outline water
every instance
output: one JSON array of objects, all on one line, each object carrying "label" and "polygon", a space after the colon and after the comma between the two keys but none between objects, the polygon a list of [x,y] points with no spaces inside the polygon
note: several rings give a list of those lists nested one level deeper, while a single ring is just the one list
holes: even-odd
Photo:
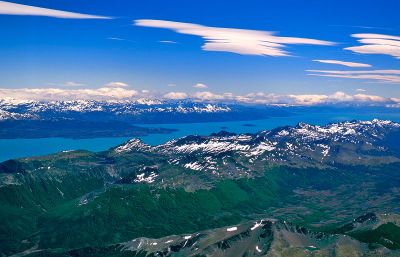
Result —
[{"label": "water", "polygon": [[[206,135],[223,130],[238,133],[253,133],[262,130],[271,129],[280,126],[291,125],[295,125],[300,122],[304,122],[317,125],[323,125],[328,123],[354,119],[365,120],[369,120],[373,118],[388,119],[395,121],[400,122],[400,113],[393,112],[389,113],[378,113],[350,114],[322,112],[323,113],[316,112],[314,113],[300,114],[288,117],[276,117],[262,120],[246,121],[222,122],[199,123],[179,124],[158,124],[144,125],[148,127],[160,127],[178,129],[178,131],[168,134],[154,134],[141,137],[144,142],[151,145],[156,145],[161,144],[169,140],[188,135]],[[75,139],[57,138],[25,139],[0,139],[0,161],[15,158],[44,155],[65,150],[75,150],[82,149],[92,151],[103,151],[122,143],[130,139],[126,137],[115,137],[113,138]]]},{"label": "water", "polygon": [[28,139],[0,139],[0,161],[8,160],[8,159],[24,157],[45,155],[66,150],[74,150],[81,149],[93,151],[102,151],[122,143],[130,138],[119,138],[105,138],[83,139],[52,138]]},{"label": "water", "polygon": [[315,125],[326,125],[327,123],[344,121],[349,120],[370,120],[375,118],[392,120],[393,121],[400,122],[400,113],[361,114],[356,115],[352,114],[343,115],[343,114],[328,113],[300,114],[295,116],[285,117],[275,117],[268,119],[248,121],[220,122],[199,123],[179,124],[165,124],[145,125],[148,127],[161,127],[174,129],[178,129],[178,131],[168,134],[158,134],[146,136],[141,138],[146,144],[155,145],[161,144],[169,140],[188,135],[206,135],[223,130],[236,133],[254,133],[263,130],[269,130],[281,126],[292,126],[296,125],[300,122],[304,122]]}]

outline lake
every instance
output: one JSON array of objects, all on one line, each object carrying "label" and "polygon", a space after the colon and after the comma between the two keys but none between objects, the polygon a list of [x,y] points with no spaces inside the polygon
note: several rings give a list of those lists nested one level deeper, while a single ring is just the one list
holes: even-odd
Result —
[{"label": "lake", "polygon": [[[295,125],[300,122],[304,122],[317,125],[323,125],[328,123],[354,119],[365,120],[369,120],[374,118],[387,119],[400,122],[400,113],[393,112],[387,113],[343,114],[323,112],[321,113],[316,112],[311,114],[300,114],[288,117],[274,117],[269,119],[248,121],[220,122],[198,123],[174,124],[160,124],[142,125],[148,127],[159,127],[179,129],[171,134],[154,134],[142,137],[140,138],[146,143],[152,145],[161,144],[169,140],[188,135],[206,135],[223,130],[238,133],[253,133],[262,130],[271,129],[280,126],[291,125]],[[73,139],[61,138],[22,139],[0,139],[0,161],[15,158],[44,155],[65,150],[74,150],[83,149],[93,151],[103,151],[126,141],[130,138],[124,137],[116,137],[112,138]]]}]

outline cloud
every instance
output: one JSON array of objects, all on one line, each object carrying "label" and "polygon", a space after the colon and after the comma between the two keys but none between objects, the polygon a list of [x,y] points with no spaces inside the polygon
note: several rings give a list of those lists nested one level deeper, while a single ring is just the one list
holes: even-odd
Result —
[{"label": "cloud", "polygon": [[130,90],[122,88],[117,88],[101,87],[103,88],[91,89],[71,89],[49,88],[26,88],[14,89],[0,88],[0,99],[9,98],[19,99],[26,100],[78,100],[76,99],[85,100],[98,100],[121,99],[126,99],[131,98],[137,95],[137,92],[134,90]]},{"label": "cloud", "polygon": [[85,84],[77,82],[71,81],[67,81],[69,82],[61,83],[48,83],[49,86],[55,86],[70,87],[75,87],[84,86]]},{"label": "cloud", "polygon": [[359,88],[357,89],[356,90],[356,91],[361,92],[366,92],[367,90]]},{"label": "cloud", "polygon": [[339,78],[358,79],[364,80],[372,82],[384,83],[395,84],[400,84],[400,70],[374,70],[352,71],[327,70],[306,70],[311,73],[307,75],[315,76]]},{"label": "cloud", "polygon": [[176,87],[176,84],[169,84],[166,86],[171,87]]},{"label": "cloud", "polygon": [[74,87],[80,86],[84,86],[84,84],[76,82],[70,81],[68,82],[67,82],[63,85],[67,86]]},{"label": "cloud", "polygon": [[271,93],[262,93],[264,92],[251,93],[244,95],[234,95],[230,93],[218,94],[214,94],[210,92],[203,94],[194,93],[191,97],[195,99],[213,101],[226,101],[231,102],[231,101],[250,104],[284,105],[314,106],[317,105],[344,104],[378,105],[386,105],[397,104],[394,98],[386,98],[374,95],[360,94],[351,95],[340,91],[330,94],[294,94],[282,95]]},{"label": "cloud", "polygon": [[116,37],[109,37],[106,39],[112,40],[121,41],[125,41],[125,39]]},{"label": "cloud", "polygon": [[110,17],[85,14],[58,10],[31,6],[13,3],[2,1],[0,1],[0,14],[7,15],[11,15],[34,16],[43,16],[56,18],[71,19],[113,19]]},{"label": "cloud", "polygon": [[354,62],[350,62],[335,60],[312,60],[314,61],[322,63],[331,64],[341,65],[349,67],[371,67],[371,65],[367,64]]},{"label": "cloud", "polygon": [[110,82],[106,84],[103,86],[108,87],[114,87],[118,88],[119,86],[119,88],[122,87],[128,87],[129,85],[123,82]]},{"label": "cloud", "polygon": [[232,93],[216,93],[208,91],[203,91],[190,94],[183,92],[170,92],[163,95],[161,98],[171,100],[183,100],[185,99],[202,102],[229,103],[259,104],[262,105],[278,105],[311,106],[339,104],[350,105],[372,105],[396,107],[400,107],[400,100],[396,101],[397,98],[387,98],[375,95],[370,95],[362,93],[358,93],[353,95],[339,91],[332,94],[279,94],[259,92],[244,94],[246,95],[236,95]]},{"label": "cloud", "polygon": [[170,92],[168,93],[164,95],[163,94],[163,98],[167,99],[176,100],[185,99],[189,97],[188,94],[187,94],[183,92]]},{"label": "cloud", "polygon": [[117,37],[108,37],[107,40],[111,40],[115,41],[126,42],[135,43],[135,41],[123,38]]},{"label": "cloud", "polygon": [[211,92],[207,91],[202,91],[204,92],[197,92],[193,95],[193,99],[194,98],[202,100],[221,100],[225,98],[223,95],[215,94]]},{"label": "cloud", "polygon": [[381,105],[395,105],[399,103],[393,98],[386,98],[374,95],[360,94],[351,95],[340,91],[330,94],[292,94],[282,95],[271,93],[262,93],[264,92],[251,93],[244,95],[235,95],[231,93],[216,94],[211,92],[197,92],[189,96],[188,97],[202,101],[229,102],[236,102],[250,104],[282,105],[288,105],[311,106],[319,105],[342,104]]},{"label": "cloud", "polygon": [[374,105],[383,105],[396,104],[395,100],[391,98],[385,98],[380,96],[363,94],[358,94],[352,95],[339,91],[329,95],[325,94],[294,94],[284,95],[270,94],[258,93],[254,94],[249,94],[245,96],[235,97],[236,101],[248,103],[270,104],[289,105],[311,106],[318,105],[341,104],[351,104]]},{"label": "cloud", "polygon": [[333,70],[308,70],[306,71],[315,72],[331,73],[346,74],[372,74],[370,73],[379,74],[389,74],[400,75],[400,70],[363,70],[351,71]]},{"label": "cloud", "polygon": [[396,103],[400,104],[400,98],[389,98]]},{"label": "cloud", "polygon": [[329,26],[339,27],[356,28],[367,29],[384,30],[393,30],[392,28],[384,27],[368,26],[352,25],[331,25]]},{"label": "cloud", "polygon": [[310,94],[312,95],[290,95],[287,97],[293,101],[290,101],[294,104],[301,105],[313,105],[320,104],[326,101],[329,97],[330,96],[324,95]]},{"label": "cloud", "polygon": [[314,39],[290,37],[283,37],[275,36],[273,32],[265,31],[251,30],[231,28],[212,27],[189,23],[177,22],[161,20],[136,20],[135,25],[139,26],[169,29],[178,33],[202,37],[205,41],[202,49],[206,51],[218,51],[235,53],[243,55],[274,56],[289,56],[290,54],[283,49],[288,44],[328,45],[334,45],[334,43],[332,42]]},{"label": "cloud", "polygon": [[385,102],[388,100],[380,96],[371,95],[361,94],[357,94],[353,96],[354,100],[365,102]]},{"label": "cloud", "polygon": [[178,42],[167,40],[162,40],[157,42],[162,43],[171,44],[175,44]]},{"label": "cloud", "polygon": [[0,89],[0,99],[31,100],[47,101],[64,100],[136,100],[145,98],[157,100],[161,99],[174,100],[179,100],[190,99],[194,101],[205,102],[230,103],[260,104],[263,105],[283,105],[310,106],[340,104],[351,105],[372,105],[394,107],[400,107],[400,98],[386,98],[381,96],[358,93],[353,95],[338,91],[332,94],[279,94],[258,92],[241,95],[237,95],[228,92],[224,93],[215,93],[208,91],[197,92],[190,94],[183,92],[170,92],[163,94],[146,90],[137,91],[129,89],[117,87],[100,87],[102,88],[90,89],[42,88],[22,88],[16,89],[4,88]]},{"label": "cloud", "polygon": [[195,84],[193,87],[196,88],[203,89],[208,88],[208,86],[204,84],[200,83]]},{"label": "cloud", "polygon": [[358,38],[358,42],[364,44],[360,46],[355,46],[344,48],[345,50],[349,50],[357,53],[366,54],[380,54],[389,55],[394,57],[400,60],[400,37],[398,36],[387,35],[379,34],[370,34],[367,33],[363,34],[352,34],[352,37]]}]

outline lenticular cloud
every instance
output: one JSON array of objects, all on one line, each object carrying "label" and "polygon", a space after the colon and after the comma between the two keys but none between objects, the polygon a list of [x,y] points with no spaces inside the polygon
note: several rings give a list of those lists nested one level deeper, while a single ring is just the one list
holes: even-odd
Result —
[{"label": "lenticular cloud", "polygon": [[279,56],[289,56],[290,54],[282,49],[288,44],[328,45],[333,45],[333,42],[307,38],[287,37],[283,37],[275,36],[272,32],[231,28],[211,27],[196,24],[159,20],[136,20],[135,25],[139,26],[159,28],[169,29],[178,33],[202,37],[205,41],[202,49],[206,51],[215,51],[230,52],[244,55]]},{"label": "lenticular cloud", "polygon": [[367,34],[353,34],[351,37],[358,38],[358,42],[362,43],[364,45],[349,47],[345,48],[345,50],[349,50],[357,53],[366,54],[380,54],[389,55],[394,57],[400,60],[400,37],[398,36],[387,35],[377,34],[371,34],[365,33]]},{"label": "lenticular cloud", "polygon": [[340,78],[357,79],[366,80],[366,81],[383,83],[396,84],[400,84],[400,70],[362,70],[354,71],[332,70],[307,70],[311,76],[330,77]]},{"label": "lenticular cloud", "polygon": [[1,1],[0,2],[0,14],[5,15],[12,15],[35,16],[43,16],[56,18],[71,19],[111,19],[111,17],[102,16],[85,14],[80,13],[70,12],[59,10],[44,8],[32,6]]}]

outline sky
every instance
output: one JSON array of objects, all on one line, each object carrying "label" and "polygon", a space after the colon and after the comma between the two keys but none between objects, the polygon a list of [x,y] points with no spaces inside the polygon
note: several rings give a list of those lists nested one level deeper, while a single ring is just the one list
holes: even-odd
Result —
[{"label": "sky", "polygon": [[249,102],[270,103],[279,103],[293,98],[297,101],[307,103],[351,101],[366,102],[382,102],[400,105],[400,0],[356,0],[348,1],[340,0],[222,1],[211,0],[195,1],[165,1],[161,0],[143,1],[121,0],[106,1],[90,0],[73,1],[67,0],[20,0],[11,2],[0,1],[0,98],[33,98],[37,99],[98,98],[124,99],[143,97],[158,97],[172,99],[192,98],[210,100],[232,99]]}]

